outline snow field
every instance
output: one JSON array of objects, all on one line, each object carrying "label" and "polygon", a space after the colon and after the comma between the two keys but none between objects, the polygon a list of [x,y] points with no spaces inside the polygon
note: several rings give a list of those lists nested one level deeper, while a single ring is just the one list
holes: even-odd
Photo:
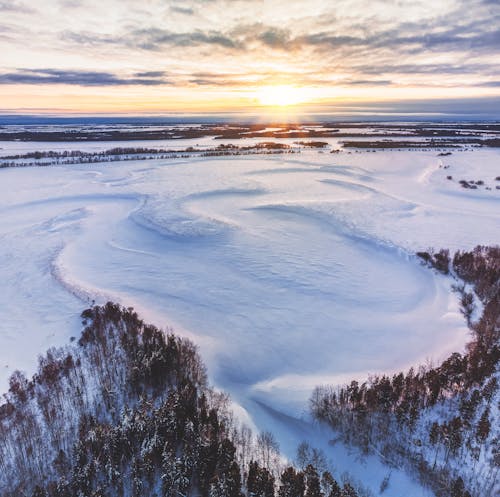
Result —
[{"label": "snow field", "polygon": [[[16,368],[32,373],[38,353],[79,334],[79,312],[93,299],[100,303],[110,299],[136,308],[146,319],[191,337],[200,347],[214,385],[229,392],[257,428],[274,432],[286,456],[293,458],[295,447],[304,439],[324,449],[339,472],[347,470],[371,484],[375,495],[388,470],[373,457],[361,462],[343,446],[329,444],[330,431],[310,423],[305,415],[309,395],[314,385],[366,378],[371,372],[391,372],[430,360],[436,361],[464,347],[469,335],[449,280],[421,266],[412,253],[429,247],[457,249],[497,243],[500,230],[499,192],[482,190],[466,191],[445,179],[450,170],[478,179],[493,176],[500,152],[487,149],[442,158],[431,152],[387,152],[331,155],[310,151],[298,155],[135,162],[42,168],[8,169],[0,171],[0,260],[2,328],[0,334],[0,385],[5,391],[8,377]],[[395,469],[385,495],[397,497],[403,489],[412,489],[412,496],[426,493]],[[440,160],[452,164],[448,171],[440,168]]]}]

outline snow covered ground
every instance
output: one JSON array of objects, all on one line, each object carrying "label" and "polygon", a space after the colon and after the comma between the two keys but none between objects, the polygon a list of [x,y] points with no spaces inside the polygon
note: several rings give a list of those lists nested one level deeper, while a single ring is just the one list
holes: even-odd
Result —
[{"label": "snow covered ground", "polygon": [[[321,153],[313,149],[296,155],[181,159],[41,168],[4,169],[0,171],[0,316],[0,390],[6,390],[8,376],[16,369],[34,371],[37,355],[51,345],[65,343],[80,332],[79,313],[89,302],[111,300],[133,306],[148,320],[192,337],[199,346],[214,385],[228,391],[250,422],[258,428],[274,432],[285,454],[291,458],[298,443],[305,439],[325,450],[340,474],[344,470],[370,483],[375,495],[389,470],[373,458],[359,462],[359,455],[329,441],[332,432],[310,423],[305,416],[309,394],[315,385],[365,378],[369,373],[395,371],[462,350],[469,336],[449,280],[421,266],[412,253],[430,247],[455,249],[500,243],[500,191],[495,189],[500,157],[499,149],[480,149],[438,158],[436,152]],[[387,496],[427,494],[400,472],[393,469]],[[464,190],[457,180],[482,180],[493,189]]]}]

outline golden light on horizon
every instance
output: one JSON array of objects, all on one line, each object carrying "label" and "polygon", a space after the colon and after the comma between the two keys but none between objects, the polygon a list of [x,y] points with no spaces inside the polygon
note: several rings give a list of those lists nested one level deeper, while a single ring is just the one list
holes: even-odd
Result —
[{"label": "golden light on horizon", "polygon": [[383,101],[390,107],[406,100],[421,100],[424,107],[430,99],[489,97],[495,94],[496,88],[446,88],[392,87],[389,95],[386,87],[367,88],[362,86],[341,84],[337,81],[328,86],[310,86],[297,84],[270,84],[259,86],[252,84],[245,88],[205,87],[195,92],[191,86],[153,86],[149,87],[120,85],[112,87],[100,86],[82,86],[67,84],[45,85],[30,85],[6,84],[1,86],[1,113],[78,114],[159,114],[163,113],[210,114],[225,112],[257,113],[267,118],[289,120],[300,119],[304,113],[322,113],[349,112],[350,108],[358,110],[362,107],[375,110],[372,105]]},{"label": "golden light on horizon", "polygon": [[309,102],[312,96],[307,88],[303,88],[289,85],[275,85],[273,86],[267,86],[259,88],[256,92],[256,96],[259,103],[264,106],[271,106],[284,107]]}]

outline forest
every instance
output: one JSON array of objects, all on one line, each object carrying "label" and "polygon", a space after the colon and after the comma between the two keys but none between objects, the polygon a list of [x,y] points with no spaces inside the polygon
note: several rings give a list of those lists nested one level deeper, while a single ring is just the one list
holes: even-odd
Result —
[{"label": "forest", "polygon": [[454,287],[460,298],[461,310],[469,326],[472,338],[463,354],[455,352],[437,366],[428,365],[391,375],[374,375],[361,384],[355,381],[341,387],[321,386],[316,388],[311,398],[311,410],[316,418],[327,423],[340,433],[344,442],[361,447],[366,453],[376,453],[389,464],[406,468],[439,496],[464,497],[485,497],[498,495],[500,467],[499,365],[500,357],[500,247],[477,246],[473,251],[458,251],[452,257],[448,250],[418,252],[420,259],[435,270],[456,280]]},{"label": "forest", "polygon": [[[83,310],[81,338],[64,347],[49,349],[39,360],[38,372],[30,379],[17,370],[10,378],[9,388],[0,407],[0,495],[6,497],[24,495],[30,497],[178,496],[227,497],[366,497],[363,486],[346,478],[334,479],[323,454],[303,443],[293,464],[280,455],[278,445],[271,432],[255,434],[233,416],[228,396],[209,387],[206,370],[192,342],[143,322],[134,310],[112,303]],[[388,466],[401,467],[415,475],[439,497],[489,497],[497,494],[500,468],[499,420],[500,298],[500,247],[476,247],[472,252],[460,251],[451,256],[448,250],[419,252],[420,261],[454,280],[461,308],[473,336],[464,354],[456,352],[438,365],[428,365],[391,375],[376,375],[361,384],[355,381],[340,387],[316,387],[311,399],[312,412],[319,421],[328,423],[342,438],[344,443],[359,447],[363,452],[378,454]]]},{"label": "forest", "polygon": [[4,497],[24,496],[37,497],[171,496],[234,497],[356,497],[360,495],[349,481],[337,482],[326,468],[321,454],[306,445],[302,447],[299,466],[295,467],[284,462],[272,433],[252,434],[251,430],[234,419],[227,395],[209,388],[205,369],[192,342],[144,323],[132,309],[108,303],[87,309],[82,314],[84,328],[78,342],[59,349],[53,348],[39,358],[38,372],[29,381],[21,372],[15,372],[10,379],[10,388],[0,409],[0,494]]}]

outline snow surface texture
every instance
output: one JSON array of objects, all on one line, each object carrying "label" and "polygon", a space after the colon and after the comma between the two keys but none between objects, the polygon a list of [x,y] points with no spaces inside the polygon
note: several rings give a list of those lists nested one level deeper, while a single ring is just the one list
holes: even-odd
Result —
[{"label": "snow surface texture", "polygon": [[[135,307],[145,319],[191,337],[200,347],[214,385],[231,393],[241,417],[259,429],[274,432],[285,455],[293,458],[297,444],[304,440],[325,450],[340,474],[346,470],[370,485],[375,496],[388,470],[372,456],[360,462],[358,454],[330,441],[331,432],[307,420],[307,400],[314,385],[366,378],[369,373],[397,371],[462,350],[469,335],[449,280],[423,267],[411,253],[430,247],[468,250],[478,244],[499,244],[500,225],[500,191],[465,190],[446,179],[446,174],[493,183],[499,171],[500,150],[482,149],[446,157],[447,171],[436,152],[387,152],[332,155],[309,150],[298,155],[153,161],[42,168],[6,169],[0,171],[0,275],[1,281],[0,388],[6,390],[8,377],[17,368],[33,373],[37,355],[51,345],[65,343],[80,332],[79,313],[86,304],[111,300]],[[400,472],[392,470],[387,496],[427,494]]]}]

